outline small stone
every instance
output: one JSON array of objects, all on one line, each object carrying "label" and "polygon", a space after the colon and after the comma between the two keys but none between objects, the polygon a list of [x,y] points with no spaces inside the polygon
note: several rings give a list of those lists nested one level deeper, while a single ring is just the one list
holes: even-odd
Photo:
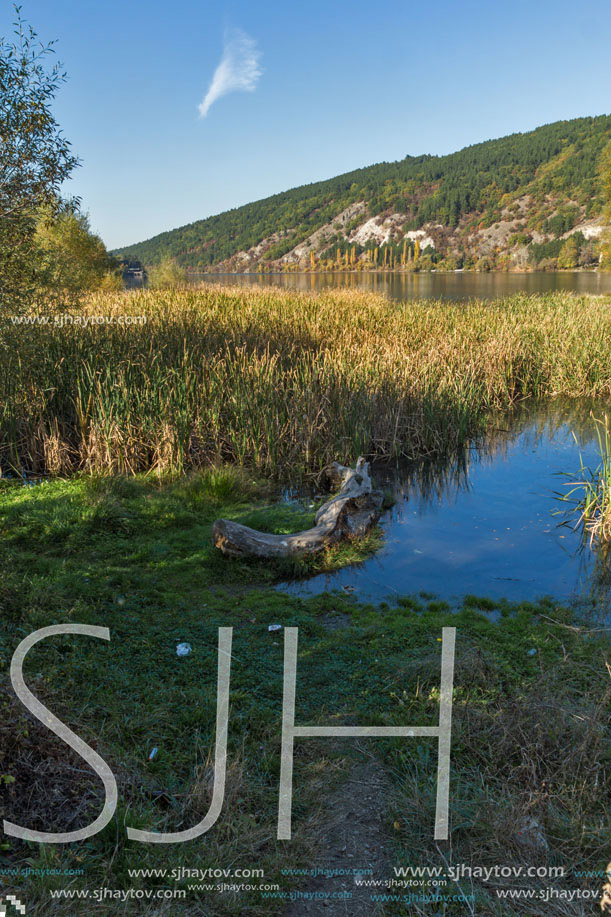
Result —
[{"label": "small stone", "polygon": [[516,835],[518,842],[526,846],[537,849],[547,851],[549,850],[549,845],[543,831],[541,824],[533,817],[525,817],[521,823]]}]

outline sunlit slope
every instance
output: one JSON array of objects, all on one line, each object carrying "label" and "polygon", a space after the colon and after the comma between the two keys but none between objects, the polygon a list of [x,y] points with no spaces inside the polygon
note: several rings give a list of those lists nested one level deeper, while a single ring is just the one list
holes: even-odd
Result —
[{"label": "sunlit slope", "polygon": [[336,260],[347,263],[346,252],[350,252],[350,263],[372,263],[375,248],[393,247],[395,262],[407,261],[407,247],[419,239],[422,249],[430,246],[440,255],[465,253],[478,256],[545,244],[584,228],[584,239],[595,239],[601,206],[596,168],[602,147],[611,139],[611,115],[556,122],[531,131],[473,145],[451,155],[407,157],[399,162],[381,163],[288,191],[158,235],[149,240],[121,249],[122,255],[152,265],[169,256],[189,270],[229,269],[252,270],[303,264],[310,267]]}]

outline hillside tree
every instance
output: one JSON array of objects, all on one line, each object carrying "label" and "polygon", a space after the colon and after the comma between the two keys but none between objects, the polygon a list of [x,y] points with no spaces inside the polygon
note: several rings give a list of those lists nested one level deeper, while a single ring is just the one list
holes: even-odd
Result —
[{"label": "hillside tree", "polygon": [[579,254],[579,248],[577,242],[574,236],[570,236],[563,244],[560,250],[558,257],[557,265],[559,269],[570,270],[576,268],[578,264]]}]

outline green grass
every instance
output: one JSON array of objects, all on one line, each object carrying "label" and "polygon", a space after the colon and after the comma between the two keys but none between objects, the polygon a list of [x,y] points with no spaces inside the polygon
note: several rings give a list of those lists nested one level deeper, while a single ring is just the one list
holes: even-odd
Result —
[{"label": "green grass", "polygon": [[[37,695],[110,763],[119,783],[120,805],[116,818],[103,833],[84,843],[58,847],[22,844],[3,837],[0,866],[85,870],[83,876],[21,879],[29,914],[59,916],[68,912],[49,900],[50,888],[154,887],[157,880],[129,878],[133,867],[218,866],[263,867],[266,881],[288,887],[282,868],[324,864],[325,800],[348,772],[355,749],[314,739],[296,742],[294,836],[290,843],[275,840],[279,766],[283,638],[267,630],[270,623],[299,627],[297,722],[302,723],[434,724],[437,720],[441,627],[458,627],[452,757],[451,845],[440,845],[452,862],[498,863],[545,862],[602,870],[608,860],[610,752],[608,646],[604,633],[573,623],[570,612],[549,601],[513,605],[471,596],[457,609],[429,594],[374,606],[344,595],[324,594],[305,601],[268,588],[285,570],[257,563],[245,564],[214,554],[209,543],[211,521],[218,515],[264,523],[271,529],[300,527],[312,512],[271,503],[271,494],[244,472],[219,470],[180,479],[169,477],[76,478],[30,487],[5,484],[0,490],[0,669],[3,687],[0,701],[0,801],[6,818],[46,830],[67,830],[76,810],[85,824],[100,807],[100,785],[47,731],[27,717],[8,689],[7,666],[19,640],[39,627],[67,621],[108,626],[111,643],[79,637],[58,637],[34,648],[26,663],[26,679]],[[442,863],[432,837],[436,756],[432,740],[371,742],[392,783],[382,820],[394,846],[393,863]],[[161,849],[127,841],[124,825],[170,831],[196,823],[207,810],[211,785],[211,749],[214,735],[217,627],[234,627],[226,799],[218,824],[200,840]],[[221,896],[190,892],[180,914],[248,915],[281,914],[284,907],[255,893]],[[169,906],[70,904],[70,914],[174,915]],[[549,853],[526,852],[515,837],[522,818],[536,816],[549,843]],[[489,887],[476,882],[480,914],[546,914],[551,911],[500,910]],[[176,643],[190,642],[194,652],[182,661],[175,656]],[[498,625],[487,619],[493,605],[503,607]],[[331,551],[325,562],[331,567],[347,559]],[[153,746],[160,750],[154,761],[147,760]]]},{"label": "green grass", "polygon": [[[351,465],[358,455],[415,457],[449,452],[483,431],[491,412],[530,397],[611,394],[610,350],[599,345],[611,337],[609,298],[566,295],[517,296],[495,302],[446,303],[423,301],[396,305],[374,294],[339,291],[316,294],[212,286],[194,290],[147,291],[91,296],[80,315],[122,319],[112,324],[35,324],[14,324],[6,315],[0,325],[0,463],[3,469],[68,474],[76,471],[116,473],[173,472],[228,462],[251,468],[267,477],[296,481],[336,460]],[[125,322],[141,315],[147,324]]]}]

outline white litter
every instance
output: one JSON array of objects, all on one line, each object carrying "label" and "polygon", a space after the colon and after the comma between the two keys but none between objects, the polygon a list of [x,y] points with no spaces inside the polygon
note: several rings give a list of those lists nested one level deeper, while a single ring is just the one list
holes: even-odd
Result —
[{"label": "white litter", "polygon": [[188,643],[179,643],[176,648],[176,655],[179,657],[185,657],[189,655],[192,651],[192,646]]},{"label": "white litter", "polygon": [[154,760],[158,753],[158,748],[154,747],[151,751],[149,755],[148,760],[150,761]]},{"label": "white litter", "polygon": [[276,632],[281,630],[283,625],[279,624],[270,624],[268,627],[268,631],[271,632]]}]

